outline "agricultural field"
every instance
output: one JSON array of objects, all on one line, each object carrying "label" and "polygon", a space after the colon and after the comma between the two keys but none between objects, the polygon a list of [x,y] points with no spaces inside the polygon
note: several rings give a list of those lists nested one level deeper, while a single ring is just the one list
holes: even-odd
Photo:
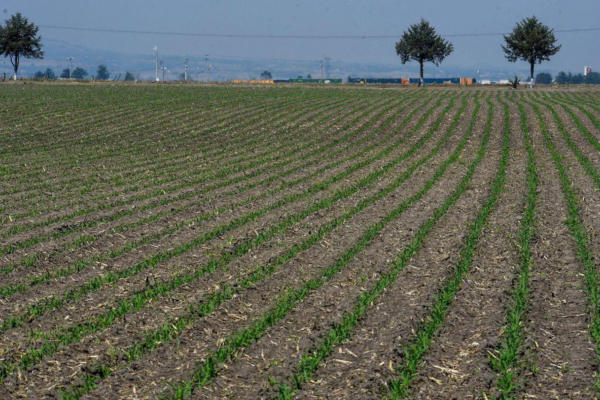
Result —
[{"label": "agricultural field", "polygon": [[0,399],[507,399],[592,399],[600,391],[600,289],[600,91],[587,90],[521,90],[465,88],[385,89],[175,86],[5,84],[0,89]]}]

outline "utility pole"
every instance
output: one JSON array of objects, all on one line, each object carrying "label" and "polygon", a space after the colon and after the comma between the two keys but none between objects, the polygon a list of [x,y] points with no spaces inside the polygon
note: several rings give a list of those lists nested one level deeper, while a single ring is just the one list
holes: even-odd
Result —
[{"label": "utility pole", "polygon": [[185,62],[184,60],[185,67],[184,72],[184,81],[187,82],[187,67],[188,63],[187,65],[188,60],[186,56],[185,58]]},{"label": "utility pole", "polygon": [[73,57],[69,57],[69,80],[73,79],[72,78],[72,61]]},{"label": "utility pole", "polygon": [[321,59],[320,64],[320,78],[319,83],[322,84],[323,76],[323,62]]},{"label": "utility pole", "polygon": [[158,52],[158,48],[156,45],[154,49],[155,50],[155,54],[156,70],[156,82],[159,82],[158,70],[159,66]]},{"label": "utility pole", "polygon": [[325,78],[326,80],[330,79],[331,59],[331,57],[324,57],[324,64]]},{"label": "utility pole", "polygon": [[205,58],[207,64],[208,78],[208,82],[210,82],[210,68],[209,59],[209,55],[207,54]]},{"label": "utility pole", "polygon": [[164,60],[161,60],[160,63],[162,71],[162,82],[166,81],[165,80],[165,73]]}]

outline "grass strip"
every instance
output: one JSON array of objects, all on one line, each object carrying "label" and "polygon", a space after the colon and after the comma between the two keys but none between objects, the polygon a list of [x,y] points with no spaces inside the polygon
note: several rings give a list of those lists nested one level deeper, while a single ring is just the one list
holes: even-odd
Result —
[{"label": "grass strip", "polygon": [[[470,270],[474,253],[478,242],[488,218],[493,209],[504,186],[507,165],[509,160],[509,151],[510,131],[505,128],[504,133],[501,159],[492,186],[490,195],[478,213],[467,234],[453,275],[443,286],[439,293],[434,297],[430,312],[419,325],[408,344],[404,346],[405,360],[397,369],[400,375],[399,379],[391,379],[388,386],[392,400],[411,396],[410,385],[416,379],[423,362],[423,357],[430,348],[435,335],[443,323],[445,318],[464,277]],[[489,117],[485,135],[489,135],[491,128],[491,117]],[[489,112],[490,116],[493,111],[493,104],[488,100],[490,108]]]},{"label": "grass strip", "polygon": [[[448,133],[428,155],[417,162],[412,164],[410,169],[388,186],[375,195],[363,200],[344,215],[325,225],[298,245],[293,246],[290,250],[283,255],[278,257],[274,263],[259,267],[240,282],[224,284],[222,289],[210,295],[204,297],[196,306],[191,306],[189,314],[176,320],[165,323],[162,327],[147,335],[144,340],[138,342],[123,351],[129,361],[136,360],[151,351],[162,343],[173,340],[186,328],[198,319],[207,315],[220,305],[231,298],[243,289],[250,287],[272,275],[279,267],[295,257],[298,253],[307,249],[321,240],[324,236],[359,212],[395,190],[412,175],[417,168],[437,153],[442,146],[453,133],[466,105],[467,100],[463,99],[463,104],[456,116]],[[63,398],[68,399],[77,398],[95,387],[89,385],[96,382],[91,375],[84,379],[84,384],[63,393]],[[443,120],[445,111],[440,117],[426,135],[407,153],[401,158],[406,159],[413,155],[437,129]],[[100,379],[104,379],[114,366],[98,366],[94,371],[105,371],[100,374],[96,374]],[[450,105],[444,110],[448,111],[452,105],[452,100]],[[344,260],[349,261],[351,257]]]}]

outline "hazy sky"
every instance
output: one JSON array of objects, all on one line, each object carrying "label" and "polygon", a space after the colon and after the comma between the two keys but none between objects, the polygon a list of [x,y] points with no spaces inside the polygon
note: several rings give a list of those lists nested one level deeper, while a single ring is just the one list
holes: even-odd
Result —
[{"label": "hazy sky", "polygon": [[[589,28],[600,28],[600,0],[456,0],[452,1],[434,0],[407,1],[399,0],[319,0],[288,1],[284,0],[130,0],[126,1],[58,0],[1,0],[0,8],[5,18],[18,11],[37,24],[77,27],[225,34],[327,35],[400,35],[411,24],[423,17],[431,22],[440,34],[491,33],[510,31],[518,20],[535,14],[542,22],[557,30]],[[54,29],[40,29],[43,37],[64,40],[78,45],[133,54],[152,53],[152,48],[157,44],[162,54],[179,55],[209,54],[244,57],[319,60],[326,55],[338,60],[364,62],[400,63],[394,48],[395,39],[355,40],[236,39],[62,31]],[[600,31],[580,33],[556,33],[563,48],[550,62],[542,64],[540,69],[582,71],[585,64],[600,70]],[[449,37],[456,50],[445,62],[449,65],[478,68],[487,65],[501,67],[507,63],[500,46],[502,36],[487,37]],[[414,63],[408,67],[417,71],[418,66]],[[526,63],[517,63],[521,67],[526,68]]]}]

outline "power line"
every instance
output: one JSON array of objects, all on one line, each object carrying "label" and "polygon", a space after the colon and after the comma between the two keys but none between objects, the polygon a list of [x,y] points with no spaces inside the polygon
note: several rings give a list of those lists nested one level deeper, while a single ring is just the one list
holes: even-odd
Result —
[{"label": "power line", "polygon": [[[253,34],[226,34],[204,33],[164,32],[166,31],[146,31],[128,30],[110,29],[88,28],[66,27],[50,25],[39,25],[40,28],[80,31],[112,33],[140,34],[147,35],[179,36],[198,37],[229,38],[264,39],[303,39],[310,40],[314,39],[321,40],[326,39],[347,40],[397,39],[401,35],[275,35]],[[510,33],[463,33],[461,34],[456,34],[440,35],[444,37],[468,37],[491,36],[498,36],[507,35]],[[581,32],[600,31],[600,28],[585,28],[579,29],[553,30],[556,33],[566,33]]]}]

